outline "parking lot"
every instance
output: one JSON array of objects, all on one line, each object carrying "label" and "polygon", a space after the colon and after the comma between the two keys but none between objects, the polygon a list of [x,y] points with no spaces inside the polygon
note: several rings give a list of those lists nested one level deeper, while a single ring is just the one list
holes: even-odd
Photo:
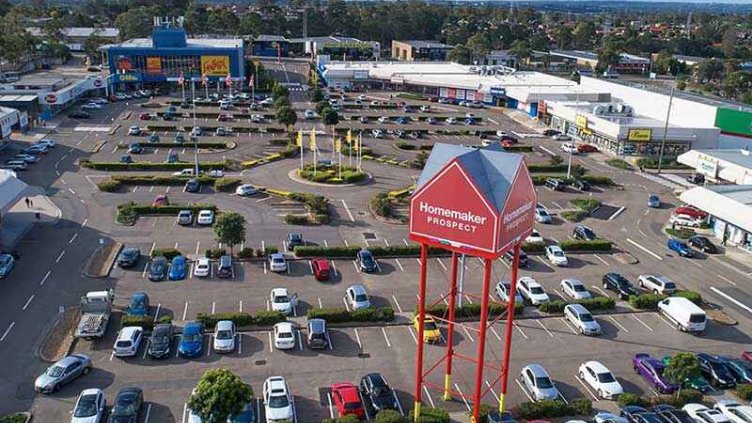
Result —
[{"label": "parking lot", "polygon": [[[330,327],[330,349],[312,351],[305,341],[305,313],[312,308],[346,308],[345,288],[358,284],[364,285],[374,306],[391,306],[405,323],[416,306],[420,264],[415,257],[379,259],[376,273],[362,273],[353,260],[332,259],[333,278],[325,282],[315,281],[310,260],[295,258],[286,248],[287,233],[301,232],[307,245],[372,247],[409,244],[406,226],[384,222],[371,214],[368,203],[374,193],[407,188],[419,176],[420,170],[364,159],[362,166],[373,179],[365,185],[340,187],[307,185],[287,177],[299,164],[298,156],[247,169],[234,165],[225,170],[225,176],[240,178],[242,182],[290,192],[315,192],[329,198],[331,223],[317,226],[293,226],[283,223],[284,214],[304,211],[303,205],[263,193],[245,198],[204,185],[198,193],[185,193],[182,186],[129,185],[114,193],[100,192],[95,184],[111,175],[169,175],[167,171],[96,171],[75,165],[81,158],[104,162],[117,162],[132,142],[142,143],[144,152],[131,155],[134,162],[162,162],[173,152],[191,168],[195,154],[191,142],[174,143],[176,132],[189,132],[194,125],[191,110],[179,109],[176,121],[139,120],[140,113],[163,113],[180,95],[106,104],[88,122],[66,120],[48,136],[60,144],[19,176],[30,184],[45,186],[61,208],[65,221],[52,229],[56,242],[21,244],[22,255],[40,254],[43,265],[22,264],[42,283],[32,288],[19,282],[25,276],[16,269],[6,282],[19,292],[7,297],[7,310],[18,310],[29,296],[53,316],[60,305],[70,306],[86,291],[114,287],[116,309],[123,310],[134,292],[146,292],[150,298],[149,314],[155,318],[170,314],[177,329],[170,358],[155,361],[146,356],[147,337],[135,357],[122,359],[112,355],[121,313],[117,312],[104,339],[77,342],[73,350],[91,355],[95,370],[52,395],[33,395],[30,382],[47,364],[37,359],[21,359],[19,352],[36,348],[42,335],[8,312],[0,315],[0,332],[13,323],[0,341],[0,354],[10,354],[25,371],[4,375],[13,382],[5,389],[20,402],[32,401],[36,422],[66,421],[80,390],[91,387],[103,388],[111,402],[119,388],[134,385],[143,388],[147,404],[140,421],[186,422],[186,400],[204,371],[221,366],[229,368],[260,393],[263,380],[272,375],[285,376],[294,395],[297,422],[315,422],[337,414],[330,401],[329,386],[338,381],[356,382],[367,372],[381,372],[396,390],[403,413],[412,410],[417,333],[410,324]],[[530,254],[530,265],[519,272],[538,281],[552,299],[564,299],[559,283],[565,278],[579,278],[593,295],[615,297],[615,292],[604,290],[600,280],[606,272],[619,272],[636,284],[639,274],[664,274],[683,288],[696,290],[740,322],[728,327],[711,321],[703,337],[678,332],[657,313],[637,311],[621,300],[614,311],[595,315],[604,332],[599,337],[583,337],[559,315],[545,315],[529,305],[514,327],[508,403],[511,407],[531,399],[518,378],[521,367],[534,362],[545,366],[565,399],[590,398],[597,409],[615,410],[615,403],[602,400],[576,376],[579,363],[598,359],[614,373],[627,392],[651,395],[651,389],[632,369],[631,358],[642,351],[658,357],[684,351],[737,355],[752,346],[746,311],[717,292],[748,304],[749,271],[722,256],[697,255],[692,260],[669,253],[662,230],[678,200],[669,181],[609,167],[601,153],[574,156],[572,160],[592,174],[612,177],[621,187],[594,186],[591,191],[553,191],[538,186],[538,202],[553,214],[553,223],[535,225],[548,244],[571,238],[575,224],[563,220],[561,213],[572,208],[571,200],[584,197],[598,199],[602,206],[582,223],[638,260],[638,264],[625,264],[616,253],[568,254],[569,267],[555,267],[542,255]],[[533,151],[524,153],[529,164],[546,164],[554,153],[566,159],[559,142],[540,136],[541,128],[529,129],[498,109],[481,109],[393,98],[385,92],[367,92],[362,105],[344,102],[340,127],[363,133],[364,143],[374,154],[407,164],[419,152],[396,148],[398,140],[426,146],[437,142],[480,146],[479,131],[493,135],[500,130],[513,134]],[[157,195],[167,195],[173,204],[208,203],[243,214],[247,223],[246,241],[234,249],[278,247],[287,257],[287,271],[274,273],[264,260],[234,261],[231,279],[218,279],[214,261],[209,278],[193,276],[194,261],[217,246],[211,226],[178,225],[174,216],[140,216],[132,227],[114,224],[116,206],[124,202],[151,203]],[[240,332],[234,352],[221,355],[211,348],[211,331],[205,332],[201,358],[186,359],[175,356],[180,329],[201,314],[268,311],[270,290],[280,287],[298,295],[299,302],[290,318],[298,327],[296,348],[286,351],[274,349],[271,330]],[[202,106],[196,109],[197,123],[207,131],[198,142],[229,143],[225,148],[199,150],[199,161],[241,163],[281,151],[282,127],[267,116],[264,123],[252,122],[248,111]],[[78,275],[101,238],[141,249],[141,260],[131,269],[114,268],[107,279],[91,280],[76,276],[68,287],[62,275]],[[441,401],[442,370],[433,371],[423,391],[423,402],[466,412],[475,371],[470,363],[457,359],[452,373],[456,391],[464,393],[448,404]],[[188,258],[187,277],[178,281],[150,282],[147,273],[152,250],[174,247]],[[498,375],[504,344],[504,321],[498,321],[487,332],[485,384],[491,388],[483,401],[491,405],[499,399]],[[295,128],[320,131],[317,157],[332,157],[331,130],[318,119],[302,120],[302,111],[314,108],[302,91],[291,91],[291,101],[300,118]],[[451,260],[450,256],[429,258],[427,303],[446,301]],[[483,263],[469,256],[464,264],[465,284],[461,297],[464,303],[480,303]],[[477,348],[478,322],[459,324],[454,335],[457,353],[474,357]],[[373,102],[405,101],[417,107],[430,104],[432,110],[407,113],[369,105]],[[425,346],[427,363],[438,361],[445,350],[446,328],[442,323],[442,343]],[[509,264],[497,259],[492,266],[492,283],[510,278]],[[644,205],[650,192],[661,196],[662,207],[650,210]],[[0,154],[4,161],[29,144],[20,141]],[[154,131],[169,146],[149,147],[148,135]],[[421,131],[421,139],[399,138],[394,130]],[[140,136],[127,135],[128,127],[153,125]],[[208,134],[219,126],[233,128],[231,137]],[[236,116],[232,121],[216,122],[220,112]],[[462,122],[467,112],[476,115],[473,125]],[[407,114],[414,121],[403,124],[392,121]],[[371,129],[384,129],[384,138],[373,138]],[[141,108],[146,101],[160,103],[160,108]],[[304,160],[309,164],[314,156],[306,150]],[[390,123],[378,123],[381,116],[390,117]],[[426,123],[428,116],[440,120],[435,124]],[[447,117],[455,117],[458,123],[446,124]]]}]

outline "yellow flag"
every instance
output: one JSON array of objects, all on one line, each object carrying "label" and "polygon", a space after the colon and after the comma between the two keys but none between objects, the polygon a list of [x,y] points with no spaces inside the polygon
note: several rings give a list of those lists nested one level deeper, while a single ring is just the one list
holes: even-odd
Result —
[{"label": "yellow flag", "polygon": [[350,145],[352,144],[352,135],[351,130],[349,130],[347,131],[346,140],[347,144]]},{"label": "yellow flag", "polygon": [[358,151],[360,146],[360,139],[359,137],[354,140],[353,149],[353,151]]},{"label": "yellow flag", "polygon": [[334,150],[339,153],[341,149],[341,139],[335,139],[334,142]]},{"label": "yellow flag", "polygon": [[310,135],[310,140],[309,147],[310,151],[315,151],[316,149],[316,133],[315,129],[312,129]]},{"label": "yellow flag", "polygon": [[296,141],[296,146],[301,147],[302,147],[303,143],[303,137],[302,130],[299,130],[297,134]]}]

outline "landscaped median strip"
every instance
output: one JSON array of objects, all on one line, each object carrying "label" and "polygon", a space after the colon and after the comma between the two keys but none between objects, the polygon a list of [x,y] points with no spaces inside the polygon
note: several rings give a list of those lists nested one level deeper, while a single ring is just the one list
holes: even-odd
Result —
[{"label": "landscaped median strip", "polygon": [[156,206],[148,204],[140,204],[133,202],[128,203],[124,203],[118,206],[117,211],[116,222],[125,225],[133,225],[140,215],[168,215],[177,216],[178,212],[182,210],[191,210],[194,214],[202,210],[211,210],[218,213],[216,205],[207,203],[176,204],[160,206]]},{"label": "landscaped median strip", "polygon": [[[79,159],[79,166],[96,170],[111,171],[178,171],[186,168],[193,167],[196,165],[186,162],[165,163],[157,162],[137,162],[131,163],[109,162],[97,162],[86,159]],[[223,170],[227,168],[228,162],[205,162],[199,164],[199,170]]]},{"label": "landscaped median strip", "polygon": [[246,169],[265,164],[283,159],[292,157],[296,156],[299,151],[300,147],[299,147],[292,143],[289,143],[286,148],[277,153],[270,154],[258,159],[247,161],[241,163],[242,167]]}]

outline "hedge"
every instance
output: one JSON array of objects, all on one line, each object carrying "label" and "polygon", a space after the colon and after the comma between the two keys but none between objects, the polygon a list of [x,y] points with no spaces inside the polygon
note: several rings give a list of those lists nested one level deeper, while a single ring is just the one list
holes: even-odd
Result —
[{"label": "hedge", "polygon": [[388,196],[391,198],[397,199],[402,198],[407,196],[415,189],[415,185],[410,185],[409,187],[398,190],[388,192]]},{"label": "hedge", "polygon": [[[368,248],[375,257],[392,256],[413,256],[420,255],[420,246],[415,243],[410,245],[378,246],[365,247],[357,246],[340,246],[332,247],[310,246],[296,246],[294,251],[296,256],[301,258],[314,257],[355,257],[358,251],[364,248]],[[429,247],[428,251],[429,255],[448,254],[445,250]]]},{"label": "hedge", "polygon": [[559,216],[566,220],[570,222],[579,222],[583,220],[589,213],[583,210],[577,210],[575,211],[570,210],[564,211],[559,213]]},{"label": "hedge", "polygon": [[568,416],[588,415],[592,414],[592,402],[587,399],[579,398],[573,400],[568,403],[559,399],[555,400],[544,400],[536,402],[527,402],[517,406],[515,415],[519,418],[527,420],[545,418],[550,418]]},{"label": "hedge", "polygon": [[145,331],[149,331],[153,328],[154,324],[153,318],[150,316],[133,316],[123,315],[121,321],[121,327],[138,326],[143,327]]},{"label": "hedge", "polygon": [[408,416],[408,421],[418,423],[450,423],[450,417],[448,411],[440,408],[433,408],[423,407],[421,404],[420,414],[416,421],[414,417],[414,411],[411,410]]},{"label": "hedge", "polygon": [[[567,164],[528,164],[528,170],[532,173],[562,173],[566,172],[568,167]],[[575,168],[579,166],[575,165],[572,165],[572,172],[574,173]]]},{"label": "hedge", "polygon": [[169,260],[171,260],[175,257],[182,254],[180,251],[174,248],[156,248],[152,251],[151,256],[152,258],[156,257],[163,256]]},{"label": "hedge", "polygon": [[598,296],[593,298],[567,301],[561,300],[551,301],[541,304],[538,308],[541,312],[550,313],[561,313],[566,305],[571,304],[580,304],[587,308],[589,311],[600,310],[609,310],[615,308],[616,304],[616,300],[614,298]]},{"label": "hedge", "polygon": [[197,213],[201,210],[211,210],[216,212],[217,208],[215,204],[201,203],[179,204],[175,204],[160,206],[153,206],[149,204],[140,204],[132,202],[123,204],[118,207],[129,207],[138,215],[152,214],[165,215],[177,215],[178,212],[182,210],[190,210],[195,213]]},{"label": "hedge", "polygon": [[232,192],[236,186],[242,182],[241,179],[235,178],[222,177],[214,180],[214,190],[222,192]]},{"label": "hedge", "polygon": [[[109,162],[93,162],[87,159],[78,160],[81,167],[97,170],[110,171],[178,171],[188,167],[195,167],[191,163],[185,162],[168,163],[152,162],[139,162],[131,163]],[[227,166],[227,162],[206,162],[199,164],[199,170],[224,170]]]},{"label": "hedge", "polygon": [[[662,169],[692,169],[692,168],[677,162],[676,157],[666,157],[664,156],[661,161],[662,165]],[[649,169],[658,169],[658,158],[641,158],[636,161],[636,165]]]},{"label": "hedge", "polygon": [[[640,309],[656,309],[659,302],[668,297],[669,296],[662,294],[644,293],[637,296],[633,295],[628,299],[631,306]],[[696,304],[702,304],[702,299],[701,294],[695,291],[683,290],[674,292],[673,296],[686,298]]]},{"label": "hedge", "polygon": [[286,224],[293,225],[305,225],[309,223],[309,217],[306,215],[301,215],[291,214],[289,213],[285,215],[283,219]]},{"label": "hedge", "polygon": [[246,326],[255,325],[270,326],[280,322],[285,321],[285,317],[283,313],[279,311],[261,311],[255,315],[243,312],[232,312],[211,314],[199,313],[196,320],[202,323],[206,329],[213,329],[219,321],[226,320],[232,321],[238,326]]},{"label": "hedge", "polygon": [[737,396],[741,399],[745,401],[749,401],[752,400],[752,385],[748,384],[738,384],[737,383],[735,392]]},{"label": "hedge", "polygon": [[579,209],[590,213],[601,205],[601,203],[599,200],[591,198],[577,198],[568,201],[573,206]]},{"label": "hedge", "polygon": [[407,142],[402,141],[398,141],[393,145],[397,148],[403,150],[416,150],[417,148],[418,147],[414,144]]},{"label": "hedge", "polygon": [[[176,176],[168,175],[170,176],[150,175],[112,175],[109,180],[116,181],[124,185],[146,185],[177,186],[185,184],[189,179],[193,179],[195,178],[184,176]],[[197,179],[202,183],[207,183],[214,179],[204,176],[199,176]]]},{"label": "hedge", "polygon": [[[145,142],[139,143],[142,147],[163,148],[174,148],[178,147],[195,148],[196,144],[190,141],[186,141],[182,143],[173,142],[175,143],[159,142],[155,143],[151,142]],[[203,149],[226,149],[231,148],[230,143],[220,142],[198,142],[198,148]],[[120,143],[118,146],[119,149],[124,149],[129,148],[129,145],[125,143]]]},{"label": "hedge", "polygon": [[615,158],[610,158],[605,161],[607,164],[613,167],[625,170],[631,170],[633,169],[632,165],[625,161],[621,159]]},{"label": "hedge", "polygon": [[282,150],[277,153],[270,154],[258,159],[242,162],[241,165],[244,168],[251,168],[260,165],[291,157],[296,156],[300,149],[301,148],[293,144],[289,144],[286,148]]},{"label": "hedge", "polygon": [[205,252],[205,257],[212,259],[218,259],[222,256],[227,254],[227,251],[224,249],[207,249]]},{"label": "hedge", "polygon": [[110,178],[108,179],[102,180],[97,183],[97,187],[104,192],[117,192],[122,188],[122,184],[117,180]]},{"label": "hedge", "polygon": [[[534,185],[544,185],[546,180],[549,178],[557,178],[562,180],[569,184],[573,183],[575,179],[574,177],[567,178],[565,174],[537,174],[531,176]],[[583,175],[577,178],[595,185],[615,186],[617,184],[609,177],[601,175]]]},{"label": "hedge", "polygon": [[[455,317],[460,318],[476,318],[480,316],[481,306],[479,303],[475,303],[471,304],[467,303],[456,307],[455,312]],[[428,314],[441,317],[444,317],[448,315],[448,306],[442,303],[431,306],[427,306],[425,312]],[[507,303],[489,302],[489,316],[495,317],[506,313],[507,307]],[[521,314],[525,305],[520,302],[515,302],[515,315]]]},{"label": "hedge", "polygon": [[[558,244],[562,250],[570,252],[585,251],[602,251],[607,252],[612,250],[612,244],[610,241],[601,239],[589,240],[584,240],[566,239],[559,242]],[[522,248],[527,252],[528,249]]]},{"label": "hedge", "polygon": [[694,229],[684,227],[680,227],[675,229],[673,228],[666,228],[665,231],[670,236],[681,239],[686,240],[688,239],[696,233]]},{"label": "hedge", "polygon": [[680,408],[689,403],[703,403],[704,394],[696,390],[690,389],[683,389],[675,395],[661,395],[645,397],[629,393],[620,394],[617,400],[618,406],[623,407],[629,405],[634,405],[647,408],[661,404],[671,405],[675,407]]},{"label": "hedge", "polygon": [[527,253],[543,253],[545,250],[546,245],[545,242],[523,242],[522,246],[522,250],[526,252]]},{"label": "hedge", "polygon": [[396,410],[386,409],[377,412],[374,421],[377,423],[411,423],[406,417]]},{"label": "hedge", "polygon": [[386,322],[394,320],[394,310],[388,306],[386,307],[370,307],[349,311],[343,308],[313,308],[308,310],[307,315],[307,319],[319,318],[323,319],[330,323],[361,322]]},{"label": "hedge", "polygon": [[117,206],[117,213],[115,219],[117,223],[125,225],[133,225],[138,217],[138,213],[135,212],[134,207],[134,203],[125,203]]}]

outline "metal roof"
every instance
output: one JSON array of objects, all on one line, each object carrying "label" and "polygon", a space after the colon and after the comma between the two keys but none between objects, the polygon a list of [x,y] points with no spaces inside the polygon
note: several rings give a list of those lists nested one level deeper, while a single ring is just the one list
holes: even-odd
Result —
[{"label": "metal roof", "polygon": [[453,46],[438,42],[433,41],[415,40],[394,40],[397,42],[410,45],[411,47],[418,48],[442,48],[449,49],[453,48]]},{"label": "metal roof", "polygon": [[[678,90],[674,90],[675,97],[712,106],[733,109],[743,111],[752,112],[752,108],[750,105],[736,102],[729,101],[724,99],[718,99],[695,93]],[[634,81],[611,79],[608,82],[627,86],[647,91],[659,93],[665,95],[670,95],[670,90],[663,87],[641,83],[635,83]]]},{"label": "metal roof", "polygon": [[[185,47],[177,47],[181,48],[237,48],[242,46],[243,40],[239,38],[229,39],[207,38],[188,38],[187,43]],[[112,44],[106,47],[109,48],[154,48],[153,41],[151,38],[134,38],[118,44]]]},{"label": "metal roof", "polygon": [[688,155],[691,153],[697,154],[697,153],[716,158],[723,161],[748,169],[752,169],[752,152],[740,149],[707,149],[703,150],[692,150],[682,155]]},{"label": "metal roof", "polygon": [[288,39],[283,36],[277,35],[270,35],[262,34],[253,38],[253,41],[264,42],[276,41],[279,42],[288,42]]},{"label": "metal roof", "polygon": [[440,143],[436,143],[424,167],[417,184],[416,191],[423,185],[430,180],[448,163],[456,158],[463,169],[473,180],[476,186],[486,197],[497,213],[501,212],[519,167],[523,165],[523,156],[519,154],[508,153],[493,149],[481,149]]},{"label": "metal roof", "polygon": [[335,42],[360,42],[362,41],[354,37],[344,36],[324,36],[320,37],[296,38],[289,39],[289,42],[293,43],[316,42],[314,43]]},{"label": "metal roof", "polygon": [[38,99],[38,95],[26,95],[10,94],[5,95],[0,95],[0,102],[25,102],[34,101]]},{"label": "metal roof", "polygon": [[[110,28],[80,27],[70,27],[66,28],[62,28],[60,31],[63,36],[70,37],[88,37],[94,34],[104,38],[115,38],[119,37],[119,29],[110,27]],[[30,27],[25,29],[35,36],[39,36],[43,35],[42,29],[38,27]]]},{"label": "metal roof", "polygon": [[717,186],[696,187],[684,192],[680,195],[680,199],[685,202],[707,212],[748,232],[752,232],[752,186],[748,185],[715,185]]}]

